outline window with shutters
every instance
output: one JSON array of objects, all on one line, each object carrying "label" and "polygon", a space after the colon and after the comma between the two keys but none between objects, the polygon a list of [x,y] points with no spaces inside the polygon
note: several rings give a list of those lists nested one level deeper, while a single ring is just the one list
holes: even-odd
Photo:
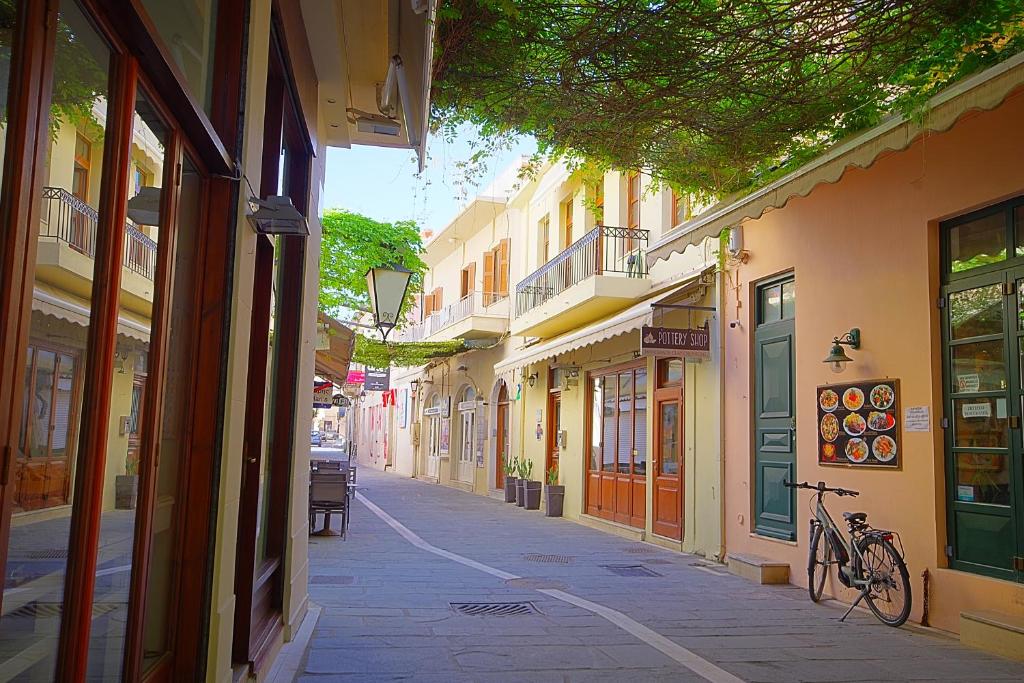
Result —
[{"label": "window with shutters", "polygon": [[483,297],[484,305],[489,306],[502,300],[508,296],[508,266],[509,240],[507,238],[501,240],[497,246],[484,254]]},{"label": "window with shutters", "polygon": [[476,268],[476,263],[474,262],[463,268],[461,272],[460,295],[460,299],[472,294],[475,290]]},{"label": "window with shutters", "polygon": [[[632,172],[628,175],[627,186],[628,228],[631,230],[640,230],[641,177],[639,172]],[[631,238],[626,238],[626,251],[632,251],[634,240]]]},{"label": "window with shutters", "polygon": [[547,215],[539,222],[538,235],[538,247],[537,266],[539,267],[547,263],[549,256],[550,226],[550,220]]},{"label": "window with shutters", "polygon": [[692,217],[692,204],[690,195],[681,195],[674,191],[672,193],[672,216],[673,226],[679,225]]},{"label": "window with shutters", "polygon": [[573,201],[571,197],[563,203],[561,212],[563,217],[563,235],[562,248],[565,249],[571,245],[573,240]]}]

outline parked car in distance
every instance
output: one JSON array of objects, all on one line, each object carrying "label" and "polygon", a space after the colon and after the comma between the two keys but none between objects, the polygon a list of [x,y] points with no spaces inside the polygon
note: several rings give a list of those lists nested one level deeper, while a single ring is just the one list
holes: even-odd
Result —
[{"label": "parked car in distance", "polygon": [[319,431],[313,430],[311,433],[311,445],[318,447],[322,445],[322,440],[321,435]]}]

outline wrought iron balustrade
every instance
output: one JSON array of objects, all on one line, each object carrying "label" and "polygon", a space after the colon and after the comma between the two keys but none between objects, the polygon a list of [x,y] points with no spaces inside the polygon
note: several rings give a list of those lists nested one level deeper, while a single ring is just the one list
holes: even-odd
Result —
[{"label": "wrought iron balustrade", "polygon": [[595,275],[616,275],[639,278],[647,276],[647,266],[645,256],[650,231],[606,226],[597,226],[522,281],[516,285],[516,317],[521,316],[571,287]]},{"label": "wrought iron balustrade", "polygon": [[[43,187],[40,235],[63,241],[76,250],[90,257],[95,257],[98,213],[85,202],[65,189],[57,187]],[[156,263],[157,243],[133,225],[126,223],[123,256],[124,266],[150,280],[154,280]]]}]

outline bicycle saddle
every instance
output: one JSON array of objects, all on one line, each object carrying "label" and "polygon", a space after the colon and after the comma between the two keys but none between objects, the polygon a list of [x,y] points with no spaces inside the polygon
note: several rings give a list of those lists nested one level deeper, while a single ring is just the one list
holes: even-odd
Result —
[{"label": "bicycle saddle", "polygon": [[861,523],[865,522],[867,517],[867,513],[863,512],[844,512],[843,515],[844,520],[853,523]]}]

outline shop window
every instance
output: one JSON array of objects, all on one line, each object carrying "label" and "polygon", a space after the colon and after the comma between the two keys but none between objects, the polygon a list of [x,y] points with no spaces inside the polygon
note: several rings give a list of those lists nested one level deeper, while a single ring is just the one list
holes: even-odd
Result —
[{"label": "shop window", "polygon": [[214,56],[214,43],[218,0],[142,0],[142,4],[159,36],[167,47],[168,51],[184,78],[185,84],[197,101],[209,115],[211,110]]},{"label": "shop window", "polygon": [[948,237],[949,243],[950,267],[951,272],[956,273],[1006,260],[1006,225],[1004,212],[1000,211],[950,228]]},{"label": "shop window", "polygon": [[664,358],[658,360],[658,368],[659,386],[668,386],[677,385],[682,382],[684,371],[684,361],[680,358]]}]

